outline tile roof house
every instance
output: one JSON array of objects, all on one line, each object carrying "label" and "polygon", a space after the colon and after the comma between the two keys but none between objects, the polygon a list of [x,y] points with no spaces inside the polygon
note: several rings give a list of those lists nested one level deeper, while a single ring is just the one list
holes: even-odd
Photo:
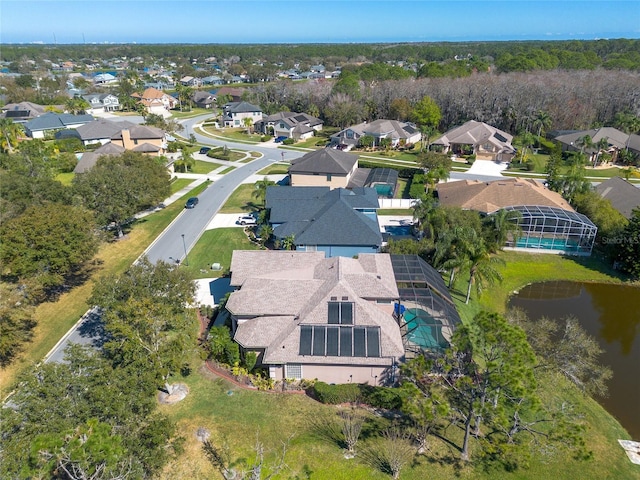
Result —
[{"label": "tile roof house", "polygon": [[176,107],[178,100],[172,96],[154,88],[146,88],[142,94],[135,93],[131,96],[138,100],[146,108],[149,113],[165,116],[169,115],[168,111]]},{"label": "tile roof house", "polygon": [[597,228],[589,218],[582,214],[576,213],[570,205],[557,193],[549,190],[540,182],[533,179],[507,178],[488,182],[473,180],[458,181],[438,184],[436,188],[439,203],[444,206],[455,206],[469,210],[474,210],[489,216],[501,210],[518,211],[518,218],[513,220],[520,226],[518,235],[511,235],[506,244],[508,248],[538,253],[548,253],[590,256],[595,240]]},{"label": "tile roof house", "polygon": [[328,257],[343,256],[350,257],[364,253],[376,253],[382,244],[382,239],[376,211],[379,207],[378,196],[374,188],[337,189],[331,190],[327,187],[277,187],[267,187],[266,206],[270,214],[269,221],[273,228],[273,234],[277,240],[281,241],[288,237],[292,237],[297,251],[319,251]]},{"label": "tile roof house", "polygon": [[244,119],[249,118],[251,121],[251,126],[262,119],[262,112],[261,108],[244,101],[240,102],[231,102],[224,105],[223,110],[222,122],[225,127],[240,127],[244,126]]},{"label": "tile roof house", "polygon": [[560,208],[569,211],[575,211],[561,195],[548,189],[541,182],[527,178],[507,178],[488,182],[477,180],[466,180],[441,183],[436,186],[439,203],[444,206],[456,206],[464,209],[477,211],[486,214],[491,214],[505,207],[516,205],[540,205]]},{"label": "tile roof house", "polygon": [[264,118],[255,125],[255,130],[265,134],[271,134],[275,137],[283,136],[289,138],[293,138],[296,140],[303,140],[314,136],[316,131],[321,131],[323,126],[323,121],[306,113],[286,112],[279,112]]},{"label": "tile roof house", "polygon": [[325,258],[321,252],[267,251],[234,251],[231,263],[231,285],[240,288],[229,296],[226,306],[232,317],[234,339],[246,351],[258,352],[258,363],[268,368],[271,379],[316,379],[331,383],[392,383],[395,367],[405,354],[399,326],[393,316],[393,302],[399,297],[389,254],[361,255],[356,259],[343,257]]},{"label": "tile roof house", "polygon": [[353,154],[335,149],[327,148],[322,149],[310,152],[299,158],[292,160],[288,172],[291,186],[327,186],[331,188],[345,188],[356,171],[358,166],[358,156]]},{"label": "tile roof house", "polygon": [[87,114],[81,115],[63,114],[47,112],[25,123],[25,130],[27,135],[33,138],[47,138],[54,135],[58,131],[66,129],[75,128],[95,120],[93,116]]},{"label": "tile roof house", "polygon": [[382,139],[390,139],[392,147],[402,146],[419,142],[421,138],[421,134],[415,125],[408,123],[392,120],[379,119],[371,122],[365,122],[357,125],[351,126],[331,136],[331,144],[339,144],[357,146],[360,139],[364,136],[372,136],[374,139],[374,146],[380,146]]},{"label": "tile roof house", "polygon": [[485,123],[471,120],[462,125],[450,130],[433,142],[432,145],[441,145],[444,153],[449,153],[460,154],[465,153],[468,149],[472,149],[477,159],[504,162],[509,162],[515,156],[516,150],[511,144],[513,136]]},{"label": "tile roof house", "polygon": [[640,208],[640,189],[624,179],[620,177],[612,177],[596,186],[596,191],[601,197],[610,201],[613,207],[628,219],[632,217],[632,210],[636,208]]}]

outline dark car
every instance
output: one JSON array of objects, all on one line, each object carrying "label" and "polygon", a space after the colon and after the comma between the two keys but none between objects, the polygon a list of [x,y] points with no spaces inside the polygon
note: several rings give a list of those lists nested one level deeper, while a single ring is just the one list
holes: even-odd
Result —
[{"label": "dark car", "polygon": [[280,143],[287,139],[289,137],[283,136],[279,136],[275,138],[274,142],[276,143]]},{"label": "dark car", "polygon": [[188,199],[185,205],[185,208],[190,209],[194,208],[198,203],[199,201],[200,200],[196,197],[192,197]]},{"label": "dark car", "polygon": [[207,154],[211,149],[211,147],[202,147],[199,151],[200,154]]}]

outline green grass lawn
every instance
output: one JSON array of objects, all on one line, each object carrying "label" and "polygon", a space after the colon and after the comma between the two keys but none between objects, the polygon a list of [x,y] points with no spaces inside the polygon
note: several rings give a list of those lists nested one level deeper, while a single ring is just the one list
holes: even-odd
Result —
[{"label": "green grass lawn", "polygon": [[231,166],[225,169],[218,173],[223,175],[227,173],[228,173],[236,168],[236,167]]},{"label": "green grass lawn", "polygon": [[277,164],[272,164],[258,172],[259,175],[282,174],[287,174],[290,164],[275,163]]},{"label": "green grass lawn", "polygon": [[253,211],[257,209],[255,203],[256,199],[252,195],[255,189],[254,184],[243,184],[238,187],[229,198],[220,210],[220,213],[243,213]]},{"label": "green grass lawn", "polygon": [[412,216],[414,212],[413,209],[392,208],[390,209],[378,209],[377,211],[377,215],[388,215],[386,216],[393,215],[410,215]]},{"label": "green grass lawn", "polygon": [[196,160],[189,173],[203,174],[207,174],[224,165],[219,163],[206,161]]},{"label": "green grass lawn", "polygon": [[[228,270],[230,267],[231,257],[234,250],[256,250],[260,247],[249,241],[244,231],[244,228],[232,228],[214,229],[205,231],[197,243],[188,254],[188,266],[182,265],[193,273],[194,278],[200,278],[217,277],[222,275],[224,270]],[[210,268],[213,263],[220,263],[223,269],[220,271],[212,271]]]},{"label": "green grass lawn", "polygon": [[174,194],[179,191],[183,188],[187,187],[189,184],[193,182],[193,180],[192,179],[180,178],[175,178],[171,183],[171,194]]},{"label": "green grass lawn", "polygon": [[245,128],[230,128],[218,129],[208,126],[203,126],[203,130],[207,133],[214,136],[229,139],[227,140],[252,144],[260,144],[262,135],[256,134],[247,134]]},{"label": "green grass lawn", "polygon": [[202,115],[209,114],[214,115],[211,109],[207,109],[194,107],[190,110],[181,112],[180,110],[172,110],[171,113],[173,118],[180,119],[190,118]]}]

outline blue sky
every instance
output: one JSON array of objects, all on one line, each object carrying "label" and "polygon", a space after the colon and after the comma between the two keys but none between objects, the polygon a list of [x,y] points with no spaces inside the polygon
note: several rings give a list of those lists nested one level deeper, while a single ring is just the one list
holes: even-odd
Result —
[{"label": "blue sky", "polygon": [[65,43],[314,43],[502,40],[628,38],[640,38],[640,0],[606,1],[558,1],[554,0],[532,1],[508,0],[496,1],[447,1],[413,0],[404,1],[340,0],[309,1],[305,0],[225,0],[194,1],[184,0],[74,0],[0,0],[0,43],[58,42]]}]

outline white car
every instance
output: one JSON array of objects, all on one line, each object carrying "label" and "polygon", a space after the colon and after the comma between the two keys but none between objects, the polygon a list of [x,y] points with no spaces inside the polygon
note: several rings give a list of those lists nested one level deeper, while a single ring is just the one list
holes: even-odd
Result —
[{"label": "white car", "polygon": [[257,223],[256,219],[254,216],[250,215],[242,215],[237,219],[236,223],[237,223],[241,225],[256,225]]}]

